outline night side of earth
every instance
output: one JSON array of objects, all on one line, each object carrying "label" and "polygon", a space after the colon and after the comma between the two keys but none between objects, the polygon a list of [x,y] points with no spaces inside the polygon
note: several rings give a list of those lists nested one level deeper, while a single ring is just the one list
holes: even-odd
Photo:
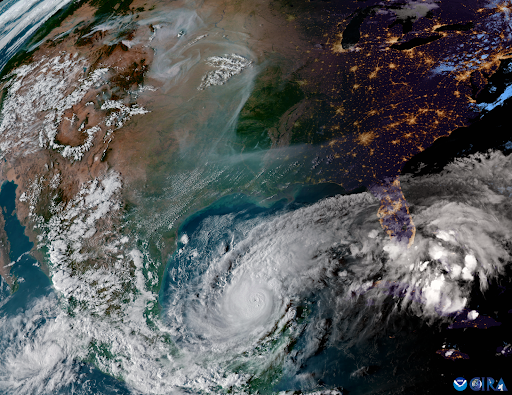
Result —
[{"label": "night side of earth", "polygon": [[496,0],[161,0],[3,0],[0,11],[0,394],[315,394],[441,394],[455,391],[464,378],[472,391],[477,377],[487,390],[507,391],[512,385],[512,131],[512,2]]}]

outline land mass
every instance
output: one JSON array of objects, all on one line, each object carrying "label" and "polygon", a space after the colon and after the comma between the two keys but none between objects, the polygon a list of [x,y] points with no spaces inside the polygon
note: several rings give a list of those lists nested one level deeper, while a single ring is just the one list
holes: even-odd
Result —
[{"label": "land mass", "polygon": [[[40,254],[45,257],[57,288],[86,304],[91,300],[73,294],[59,275],[88,280],[96,269],[114,274],[121,285],[111,292],[101,287],[98,306],[112,314],[127,295],[134,291],[133,274],[141,269],[145,288],[157,291],[166,262],[176,245],[176,231],[184,217],[228,193],[243,192],[264,198],[277,195],[292,183],[334,182],[349,191],[365,186],[382,201],[378,216],[389,236],[410,246],[414,242],[415,227],[399,182],[400,173],[407,161],[480,113],[475,99],[509,53],[500,28],[487,22],[503,11],[499,7],[482,9],[478,0],[467,3],[464,16],[451,4],[405,5],[370,2],[361,10],[358,2],[332,3],[269,1],[221,3],[139,2],[78,2],[45,24],[36,39],[43,44],[14,58],[2,72],[2,174],[3,178],[17,182],[17,213]],[[132,251],[143,250],[143,268]]]}]

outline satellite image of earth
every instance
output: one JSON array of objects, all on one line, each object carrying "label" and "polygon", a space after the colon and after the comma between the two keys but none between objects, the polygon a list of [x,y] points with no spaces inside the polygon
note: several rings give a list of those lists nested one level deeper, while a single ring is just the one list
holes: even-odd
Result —
[{"label": "satellite image of earth", "polygon": [[277,394],[281,395],[448,394],[465,387],[504,391],[512,387],[512,6],[511,0],[0,0],[0,394]]}]

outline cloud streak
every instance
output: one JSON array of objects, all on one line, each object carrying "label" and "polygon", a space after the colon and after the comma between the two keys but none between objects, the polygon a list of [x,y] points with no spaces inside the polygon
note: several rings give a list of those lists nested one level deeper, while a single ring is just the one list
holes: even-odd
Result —
[{"label": "cloud streak", "polygon": [[[144,287],[143,269],[149,262],[144,249],[129,252],[137,277],[133,281],[141,294],[123,306],[116,318],[98,317],[93,308],[72,316],[64,314],[56,298],[40,299],[30,310],[0,322],[0,338],[5,350],[0,357],[0,390],[22,393],[44,393],[48,388],[55,389],[76,379],[76,361],[87,357],[91,344],[106,344],[113,358],[96,355],[96,366],[116,377],[120,377],[138,393],[177,393],[191,391],[218,393],[218,387],[243,390],[249,381],[275,368],[295,377],[301,366],[327,346],[345,347],[382,332],[387,325],[396,324],[405,315],[414,315],[427,323],[450,322],[455,311],[472,309],[470,295],[477,288],[484,292],[491,279],[499,276],[510,262],[512,169],[512,157],[490,152],[454,162],[438,175],[414,178],[403,177],[401,183],[417,228],[415,243],[410,248],[390,240],[381,227],[376,214],[380,202],[368,193],[332,197],[298,209],[289,206],[254,216],[235,210],[205,216],[191,232],[180,235],[180,248],[169,268],[167,289],[160,296],[165,304],[163,321],[153,317],[151,329],[146,322],[145,309],[157,296]],[[110,184],[104,183],[103,187],[91,186],[83,196],[85,206],[99,207]],[[84,281],[79,288],[65,287],[61,292],[78,297],[96,289]],[[101,276],[91,279],[102,287]]]},{"label": "cloud streak", "polygon": [[66,5],[71,0],[25,0],[21,1],[13,0],[8,0],[0,6],[0,70],[4,67],[7,62],[26,41],[36,32],[39,27],[55,13]]}]

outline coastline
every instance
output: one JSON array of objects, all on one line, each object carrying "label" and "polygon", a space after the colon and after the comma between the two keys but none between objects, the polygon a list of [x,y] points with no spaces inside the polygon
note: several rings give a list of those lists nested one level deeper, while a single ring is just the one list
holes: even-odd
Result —
[{"label": "coastline", "polygon": [[3,215],[3,209],[0,215],[0,274],[7,283],[11,286],[13,285],[13,280],[10,274],[10,268],[9,266],[11,262],[9,258],[9,242],[7,238],[7,235],[5,231],[5,221]]}]

